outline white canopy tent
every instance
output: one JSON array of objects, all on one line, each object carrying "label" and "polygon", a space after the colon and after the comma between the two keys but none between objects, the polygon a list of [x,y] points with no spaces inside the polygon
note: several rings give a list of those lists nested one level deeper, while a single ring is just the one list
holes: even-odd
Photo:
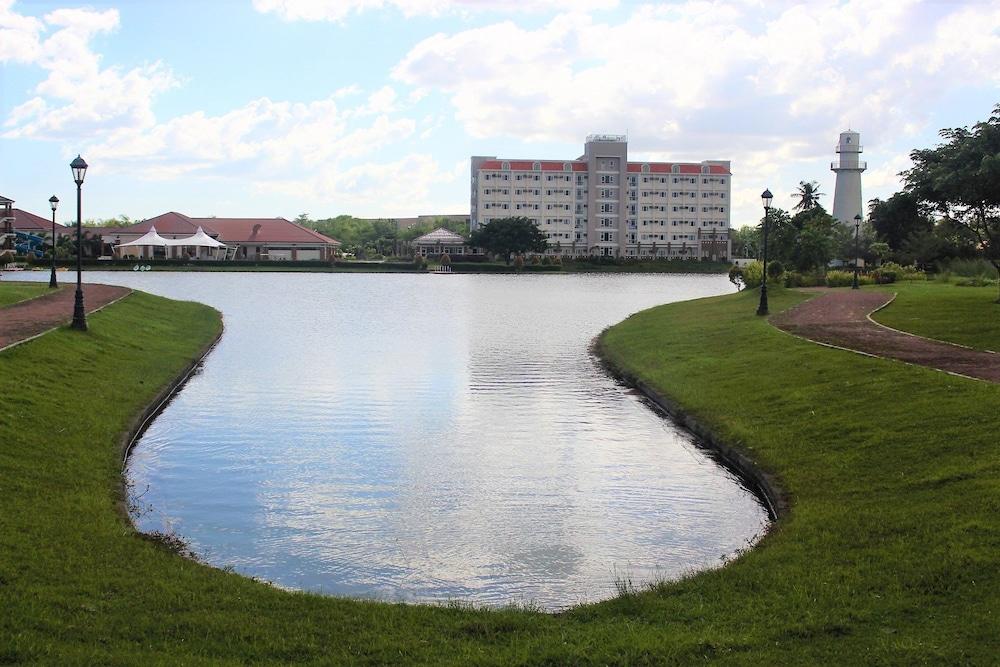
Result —
[{"label": "white canopy tent", "polygon": [[175,247],[208,248],[214,251],[227,246],[206,234],[199,225],[194,235],[188,237],[168,239],[160,236],[156,231],[155,226],[151,226],[149,231],[141,237],[131,242],[118,244],[115,249],[121,254],[125,254],[126,250],[134,248],[138,251],[140,247]]},{"label": "white canopy tent", "polygon": [[115,246],[115,252],[121,255],[127,254],[125,249],[135,249],[137,254],[142,247],[165,247],[169,245],[168,240],[160,236],[156,231],[155,226],[151,226],[148,232],[136,240],[126,243],[121,243]]}]

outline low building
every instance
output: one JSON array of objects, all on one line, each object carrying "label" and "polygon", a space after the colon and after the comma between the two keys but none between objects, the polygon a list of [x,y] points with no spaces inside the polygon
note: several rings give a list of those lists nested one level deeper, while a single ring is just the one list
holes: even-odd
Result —
[{"label": "low building", "polygon": [[[226,259],[245,260],[280,260],[303,261],[309,260],[332,261],[339,251],[341,242],[282,218],[195,218],[176,212],[168,212],[133,225],[114,230],[113,239],[122,243],[136,240],[154,228],[161,237],[168,239],[179,239],[193,236],[200,227],[206,235],[223,243],[228,247]],[[146,248],[142,256],[149,257],[205,259],[209,257],[206,249],[191,248],[186,250],[183,246],[170,246],[166,248]]]},{"label": "low building", "polygon": [[479,254],[478,250],[471,247],[466,239],[460,235],[444,228],[438,228],[413,240],[411,245],[415,253],[425,257],[432,256],[438,257],[446,253],[452,257]]}]

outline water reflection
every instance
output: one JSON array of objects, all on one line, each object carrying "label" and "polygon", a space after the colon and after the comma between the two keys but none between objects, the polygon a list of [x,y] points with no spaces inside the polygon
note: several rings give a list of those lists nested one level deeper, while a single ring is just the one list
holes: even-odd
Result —
[{"label": "water reflection", "polygon": [[88,274],[89,280],[122,283],[164,295],[207,302],[224,312],[227,332],[203,369],[150,427],[133,453],[128,472],[154,509],[139,520],[142,530],[176,530],[208,561],[287,586],[347,595],[425,601],[457,599],[486,605],[522,601],[554,608],[613,595],[616,572],[639,582],[716,564],[760,530],[767,513],[741,485],[638,398],[600,373],[586,347],[602,328],[654,304],[730,291],[728,280],[717,276],[436,276],[320,274],[152,274]]}]

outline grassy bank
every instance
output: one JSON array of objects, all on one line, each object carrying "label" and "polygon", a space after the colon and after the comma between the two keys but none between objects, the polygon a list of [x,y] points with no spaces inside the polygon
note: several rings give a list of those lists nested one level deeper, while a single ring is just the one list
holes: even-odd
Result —
[{"label": "grassy bank", "polygon": [[40,296],[50,292],[48,284],[20,282],[10,282],[10,274],[7,274],[6,279],[0,283],[0,307],[1,307]]},{"label": "grassy bank", "polygon": [[644,261],[622,260],[595,260],[577,259],[564,261],[564,270],[569,272],[594,273],[693,273],[705,274],[727,273],[732,265],[730,262],[718,262],[687,260],[648,260]]},{"label": "grassy bank", "polygon": [[[1000,588],[1000,467],[994,438],[1000,424],[1000,387],[823,348],[786,336],[753,315],[756,294],[744,294],[666,306],[639,314],[608,331],[601,342],[608,358],[682,403],[727,441],[740,445],[779,475],[794,504],[790,515],[760,545],[726,568],[555,616],[515,610],[487,611],[350,601],[282,591],[178,557],[163,546],[137,536],[115,510],[119,486],[119,435],[134,414],[215,335],[220,321],[208,308],[136,294],[90,317],[91,332],[58,331],[2,354],[6,398],[0,405],[0,465],[4,487],[0,503],[0,660],[7,662],[217,664],[301,661],[334,664],[689,664],[710,660],[746,664],[991,663],[1000,649],[997,592]],[[776,289],[771,309],[787,308],[804,296]]]},{"label": "grassy bank", "polygon": [[886,287],[887,291],[897,291],[898,295],[892,306],[873,315],[873,319],[888,326],[928,337],[976,348],[1000,352],[1000,304],[996,304],[996,288],[991,286],[979,287],[961,287],[945,282],[930,281],[897,283]]}]

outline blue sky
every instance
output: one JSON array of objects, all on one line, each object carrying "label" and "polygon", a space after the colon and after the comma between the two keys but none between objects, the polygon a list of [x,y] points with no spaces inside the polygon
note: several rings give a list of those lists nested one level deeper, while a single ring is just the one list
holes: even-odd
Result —
[{"label": "blue sky", "polygon": [[937,129],[983,120],[1000,97],[1000,1],[940,2],[851,0],[804,3],[752,0],[643,3],[608,0],[261,0],[62,2],[0,0],[0,193],[42,216],[52,193],[64,201],[65,220],[74,217],[69,161],[79,152],[92,164],[85,186],[85,217],[148,217],[171,209],[198,216],[391,215],[468,212],[470,154],[533,158],[575,158],[590,132],[628,133],[633,160],[733,160],[734,227],[757,220],[760,191],[769,186],[784,207],[799,180],[817,180],[831,206],[835,178],[829,170],[839,130],[860,130],[870,170],[863,177],[865,199],[893,194],[911,148],[934,145]]}]

